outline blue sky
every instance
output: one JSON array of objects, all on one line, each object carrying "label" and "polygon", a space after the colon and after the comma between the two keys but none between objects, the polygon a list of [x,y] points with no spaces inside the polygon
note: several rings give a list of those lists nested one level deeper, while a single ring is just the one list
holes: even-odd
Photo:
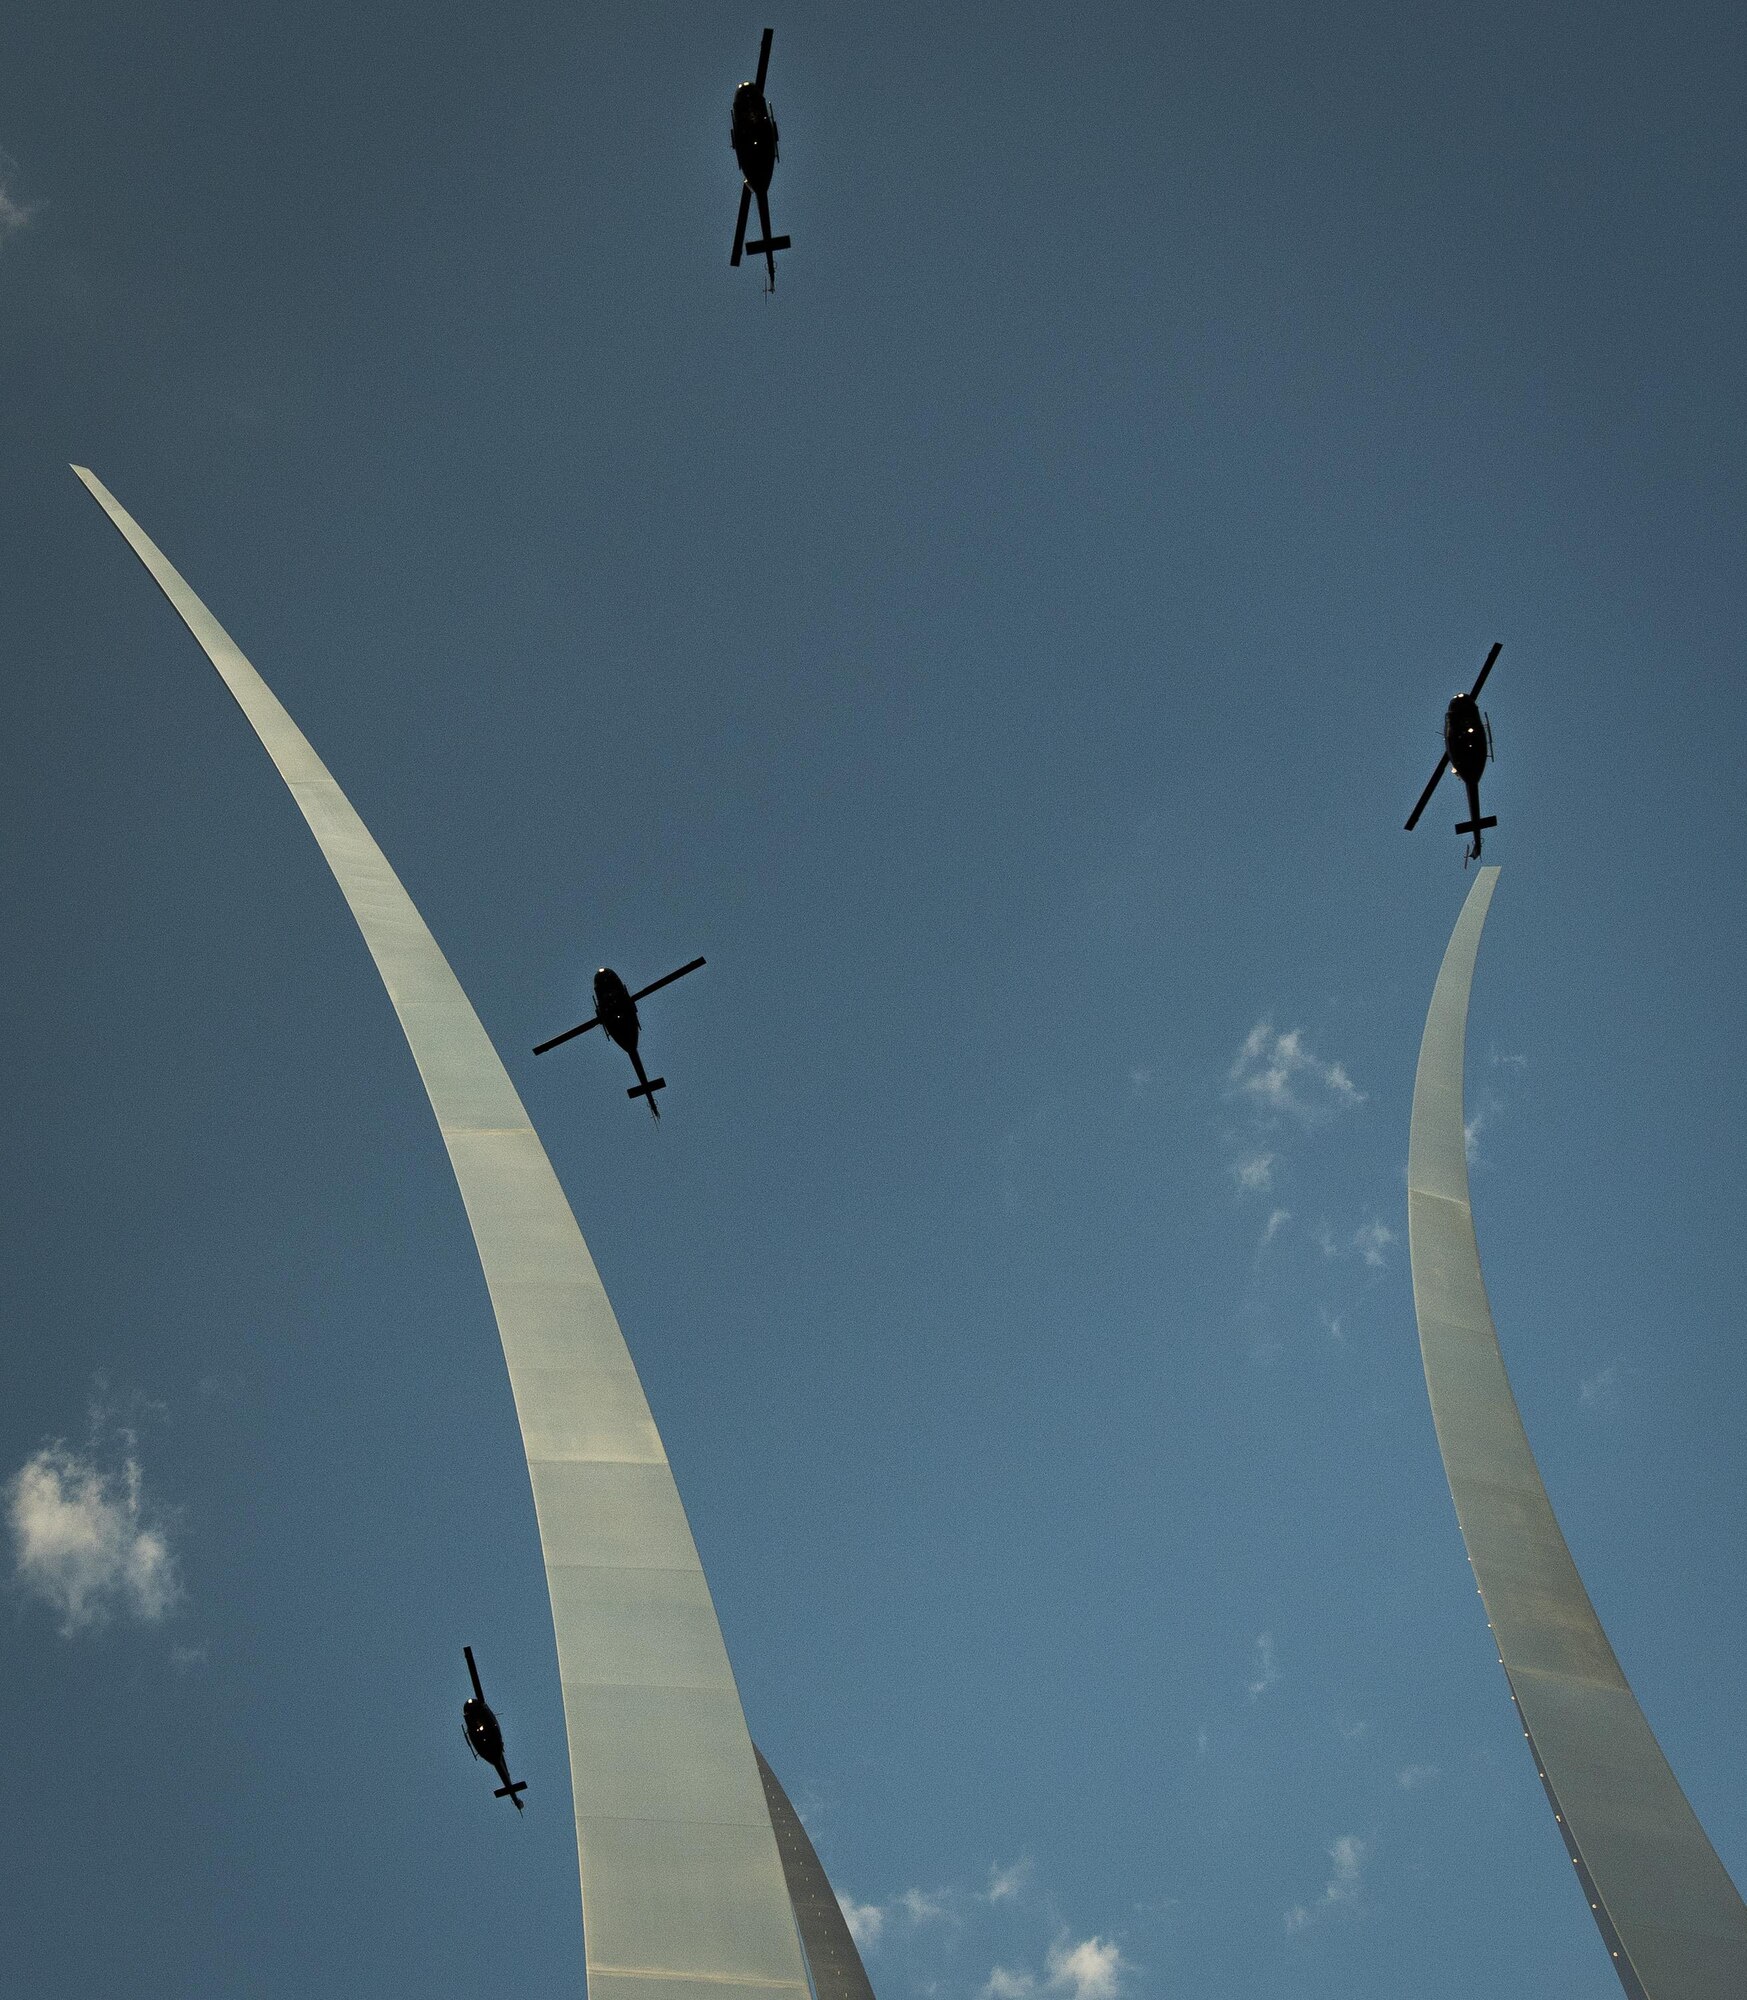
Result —
[{"label": "blue sky", "polygon": [[[7,935],[9,1388],[0,1416],[17,1562],[0,1621],[10,1716],[7,1981],[40,1996],[576,1991],[579,1919],[555,1665],[514,1414],[458,1199],[391,1011],[303,825],[209,669],[64,466],[90,463],[186,573],[296,715],[399,868],[509,1061],[604,1271],[690,1508],[752,1724],[860,1919],[881,2000],[1603,1994],[1612,1981],[1523,1749],[1465,1565],[1424,1402],[1405,1261],[1403,1179],[1413,1054],[1463,878],[1452,794],[1403,837],[1443,710],[1496,637],[1495,901],[1469,1034],[1477,1225],[1508,1364],[1567,1537],[1661,1742],[1737,1882],[1747,1876],[1739,1226],[1747,1100],[1741,1028],[1742,182],[1739,13],[1713,8],[885,10],[230,8],[196,5],[40,11],[9,22],[0,74],[0,308]],[[726,107],[769,19],[783,151],[772,208],[794,240],[773,299],[726,265],[736,194]],[[582,1014],[597,963],[641,981],[702,952],[710,967],[647,1009],[648,1047],[671,1084],[656,1132],[593,1037],[536,1063],[524,1051]],[[492,1804],[458,1736],[469,1642],[531,1789],[522,1823]],[[18,1539],[19,1496],[46,1492],[112,1533],[81,1568]]]}]

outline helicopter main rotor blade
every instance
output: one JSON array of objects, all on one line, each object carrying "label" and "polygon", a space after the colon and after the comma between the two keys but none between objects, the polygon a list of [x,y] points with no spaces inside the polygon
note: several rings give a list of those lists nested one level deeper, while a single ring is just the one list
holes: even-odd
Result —
[{"label": "helicopter main rotor blade", "polygon": [[1472,698],[1478,696],[1501,651],[1502,642],[1495,642],[1487,656],[1479,675],[1470,692]]},{"label": "helicopter main rotor blade", "polygon": [[471,1647],[464,1646],[464,1653],[475,1695],[482,1703],[484,1700],[483,1691]]},{"label": "helicopter main rotor blade", "polygon": [[763,32],[759,57],[755,79],[755,86],[762,96],[764,90],[773,37],[773,29],[768,27]]},{"label": "helicopter main rotor blade", "polygon": [[1447,752],[1440,759],[1438,764],[1405,825],[1404,830],[1413,830],[1449,766],[1449,756]]},{"label": "helicopter main rotor blade", "polygon": [[738,268],[742,258],[745,234],[749,213],[752,191],[750,185],[743,183],[731,259],[731,268]]},{"label": "helicopter main rotor blade", "polygon": [[598,1016],[590,1019],[557,1036],[534,1047],[533,1053],[538,1054],[544,1053],[599,1025]]},{"label": "helicopter main rotor blade", "polygon": [[630,996],[634,1003],[696,970],[702,967],[707,961],[700,957],[646,986]]}]

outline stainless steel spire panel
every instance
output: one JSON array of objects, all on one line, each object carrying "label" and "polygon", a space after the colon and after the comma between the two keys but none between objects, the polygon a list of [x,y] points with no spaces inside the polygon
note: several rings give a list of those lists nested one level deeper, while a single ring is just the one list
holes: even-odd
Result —
[{"label": "stainless steel spire panel", "polygon": [[1418,1062],[1411,1125],[1408,1184],[1411,1265],[1423,1361],[1439,1444],[1467,1550],[1529,1746],[1572,1862],[1620,1981],[1631,2000],[1740,2000],[1747,1995],[1747,1910],[1677,1783],[1614,1656],[1553,1514],[1507,1378],[1483,1282],[1470,1205],[1463,1114],[1465,1033],[1472,975],[1498,869],[1481,868],[1458,919],[1436,983]]},{"label": "stainless steel spire panel", "polygon": [[802,1822],[762,1752],[756,1753],[816,2000],[874,2000],[874,1994],[842,1908]]},{"label": "stainless steel spire panel", "polygon": [[594,2000],[804,1999],[807,1989],[796,1925],[759,1772],[691,1531],[629,1352],[574,1216],[495,1050],[422,918],[349,802],[277,699],[176,570],[89,470],[73,468],[198,640],[269,753],[316,837],[368,945],[418,1065],[465,1203],[496,1316],[524,1442],[547,1572],[568,1732],[583,1900],[587,1983]]}]

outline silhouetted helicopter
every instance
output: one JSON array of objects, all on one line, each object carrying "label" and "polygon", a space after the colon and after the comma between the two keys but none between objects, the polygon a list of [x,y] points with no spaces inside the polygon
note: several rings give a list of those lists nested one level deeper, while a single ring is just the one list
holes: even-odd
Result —
[{"label": "silhouetted helicopter", "polygon": [[520,1793],[527,1789],[526,1781],[513,1782],[509,1775],[500,1727],[494,1713],[485,1700],[471,1647],[465,1646],[464,1653],[474,1692],[472,1697],[464,1701],[463,1712],[464,1733],[470,1749],[476,1757],[492,1765],[503,1782],[494,1797],[510,1797],[519,1813],[524,1809]]},{"label": "silhouetted helicopter", "polygon": [[638,1050],[640,1024],[635,1003],[706,964],[701,956],[634,993],[629,993],[619,975],[610,968],[601,968],[593,978],[597,1015],[534,1048],[533,1054],[543,1053],[599,1025],[610,1040],[628,1052],[639,1082],[626,1093],[631,1098],[645,1097],[653,1118],[660,1116],[653,1094],[667,1085],[664,1077],[648,1079]]},{"label": "silhouetted helicopter", "polygon": [[[731,113],[731,144],[744,177],[730,266],[738,268],[744,250],[767,257],[768,290],[775,290],[775,252],[791,246],[789,236],[772,236],[767,194],[779,154],[777,121],[763,93],[774,30],[764,29],[755,80],[741,83],[734,95]],[[744,242],[749,206],[756,196],[762,237],[748,245]]]},{"label": "silhouetted helicopter", "polygon": [[1404,827],[1412,832],[1443,775],[1451,765],[1466,787],[1469,805],[1469,819],[1456,824],[1454,831],[1472,836],[1465,858],[1465,864],[1480,857],[1483,831],[1498,824],[1495,816],[1481,817],[1478,781],[1493,751],[1489,718],[1483,717],[1478,704],[1478,696],[1500,652],[1502,641],[1494,643],[1471,690],[1454,696],[1448,706],[1444,722],[1445,752]]}]

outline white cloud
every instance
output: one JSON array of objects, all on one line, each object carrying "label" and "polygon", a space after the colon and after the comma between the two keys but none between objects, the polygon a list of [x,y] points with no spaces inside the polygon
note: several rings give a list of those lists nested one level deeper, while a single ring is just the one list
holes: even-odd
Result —
[{"label": "white cloud", "polygon": [[1353,1248],[1361,1254],[1366,1265],[1374,1269],[1383,1269],[1386,1263],[1385,1250],[1398,1239],[1396,1233],[1380,1220],[1373,1218],[1360,1227],[1353,1238]]},{"label": "white cloud", "polygon": [[0,181],[0,243],[27,226],[36,214],[36,206],[19,202],[4,183]]},{"label": "white cloud", "polygon": [[1324,1891],[1323,1900],[1328,1903],[1344,1903],[1356,1901],[1360,1893],[1362,1870],[1368,1851],[1368,1844],[1357,1835],[1342,1835],[1333,1842],[1329,1851],[1333,1865],[1333,1873]]},{"label": "white cloud", "polygon": [[[837,1898],[857,1947],[873,1949],[900,1919],[912,1931],[937,1923],[961,1926],[967,1906],[966,1892],[951,1886],[930,1892],[913,1886],[884,1904],[859,1903],[840,1893]],[[974,1900],[994,1902],[1016,1893],[1020,1881],[1031,1864],[1024,1858],[1007,1870],[992,1868],[988,1895]]]},{"label": "white cloud", "polygon": [[1071,1944],[1065,1931],[1048,1949],[1044,1979],[1025,1969],[995,1965],[980,1991],[979,2000],[1021,2000],[1038,1993],[1062,1996],[1062,2000],[1120,2000],[1125,1981],[1134,1969],[1117,1944],[1095,1936]]},{"label": "white cloud", "polygon": [[1284,1914],[1288,1932],[1300,1932],[1317,1918],[1344,1907],[1349,1908],[1358,1903],[1361,1893],[1363,1867],[1369,1851],[1368,1843],[1355,1834],[1337,1836],[1328,1849],[1332,1864],[1332,1872],[1319,1897],[1310,1905],[1295,1905]]},{"label": "white cloud", "polygon": [[986,1899],[992,1903],[1011,1901],[1019,1897],[1030,1874],[1032,1865],[1030,1859],[1023,1856],[1004,1869],[998,1865],[991,1865]]},{"label": "white cloud", "polygon": [[1436,1781],[1440,1774],[1439,1767],[1411,1763],[1397,1772],[1397,1783],[1400,1788],[1411,1791]]},{"label": "white cloud", "polygon": [[1129,1073],[1129,1080],[1131,1097],[1137,1099],[1141,1097],[1154,1081],[1154,1071],[1150,1066],[1132,1067]]},{"label": "white cloud", "polygon": [[1267,1151],[1260,1151],[1245,1156],[1236,1162],[1232,1170],[1240,1189],[1246,1193],[1268,1191],[1273,1185],[1274,1170],[1278,1162],[1278,1155]]},{"label": "white cloud", "polygon": [[1594,1375],[1583,1379],[1580,1384],[1579,1399],[1584,1409],[1594,1412],[1612,1407],[1617,1400],[1619,1367],[1617,1362],[1610,1362]]},{"label": "white cloud", "polygon": [[860,1950],[869,1950],[877,1946],[886,1921],[886,1912],[879,1905],[858,1903],[852,1898],[839,1893],[838,1901],[853,1940]]},{"label": "white cloud", "polygon": [[141,1471],[130,1440],[118,1470],[106,1471],[97,1463],[95,1446],[83,1457],[57,1442],[38,1451],[5,1486],[5,1497],[18,1583],[57,1613],[63,1637],[103,1623],[114,1613],[156,1623],[175,1607],[182,1593],[163,1523],[146,1504]]},{"label": "white cloud", "polygon": [[1258,1667],[1257,1677],[1248,1684],[1248,1695],[1251,1700],[1257,1699],[1275,1685],[1281,1677],[1277,1661],[1275,1644],[1271,1633],[1259,1634],[1256,1644]]},{"label": "white cloud", "polygon": [[1281,1230],[1291,1218],[1290,1211],[1283,1208],[1275,1208],[1270,1214],[1262,1234],[1258,1248],[1263,1249],[1270,1245]]},{"label": "white cloud", "polygon": [[1319,1318],[1326,1334],[1335,1343],[1344,1344],[1345,1339],[1344,1318],[1342,1314],[1319,1308]]},{"label": "white cloud", "polygon": [[1478,1103],[1464,1125],[1464,1144],[1467,1163],[1472,1166],[1479,1160],[1481,1135],[1506,1107],[1506,1100],[1489,1086],[1482,1092]]},{"label": "white cloud", "polygon": [[1229,1092],[1268,1116],[1287,1115],[1306,1125],[1319,1122],[1338,1110],[1355,1106],[1366,1101],[1340,1063],[1322,1061],[1308,1049],[1299,1028],[1278,1035],[1266,1019],[1252,1028],[1228,1071]]},{"label": "white cloud", "polygon": [[1051,1946],[1047,1957],[1049,1990],[1068,1996],[1068,2000],[1118,2000],[1125,1976],[1133,1969],[1114,1942],[1107,1943],[1095,1935],[1070,1946],[1064,1939]]},{"label": "white cloud", "polygon": [[1467,1164],[1472,1165],[1478,1160],[1480,1135],[1488,1118],[1488,1108],[1482,1105],[1472,1118],[1466,1121],[1463,1128],[1465,1157]]},{"label": "white cloud", "polygon": [[[994,1962],[975,2000],[1122,2000],[1132,1967],[1117,1944],[1095,1934],[1076,1941],[1065,1927],[1058,1928],[1040,1966],[995,1957],[1010,1950],[1015,1918],[1023,1926],[1041,1909],[1059,1926],[1054,1897],[1035,1888],[1032,1858],[1022,1855],[1010,1863],[989,1865],[986,1889],[953,1882],[933,1890],[912,1888],[880,1904],[864,1904],[840,1893],[838,1900],[857,1947],[869,1953],[878,1945],[903,1954],[915,1989],[925,1994],[968,1991],[962,1975],[967,1943]],[[950,1960],[945,1976],[925,1977],[930,1964]]]}]

